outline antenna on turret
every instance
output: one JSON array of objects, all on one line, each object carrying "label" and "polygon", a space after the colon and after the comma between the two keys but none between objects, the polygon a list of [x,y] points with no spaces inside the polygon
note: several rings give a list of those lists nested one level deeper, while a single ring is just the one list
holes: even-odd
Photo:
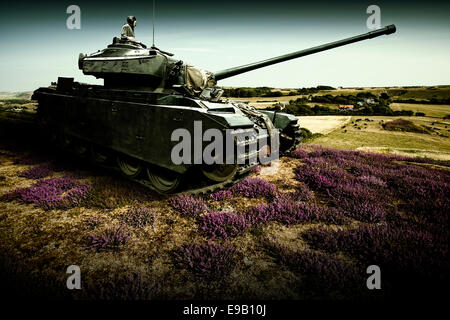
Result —
[{"label": "antenna on turret", "polygon": [[155,20],[155,0],[153,0],[153,17],[152,21],[153,29],[153,42],[152,47],[155,47],[155,24],[154,26]]}]

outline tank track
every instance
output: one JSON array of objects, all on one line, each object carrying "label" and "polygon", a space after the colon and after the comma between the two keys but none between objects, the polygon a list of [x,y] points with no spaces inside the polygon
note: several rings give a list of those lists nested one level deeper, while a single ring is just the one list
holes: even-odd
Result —
[{"label": "tank track", "polygon": [[112,171],[129,181],[139,184],[159,194],[167,196],[181,194],[204,195],[233,185],[246,178],[249,174],[250,169],[254,167],[254,165],[247,165],[239,167],[235,175],[231,178],[223,182],[210,184],[206,178],[195,184],[189,184],[183,183],[181,188],[178,192],[170,193],[163,193],[158,190],[147,180],[141,177],[135,178],[128,177],[122,174],[119,167],[112,165],[103,164],[95,161],[88,155],[81,155],[71,150],[65,149],[61,149],[66,153],[82,159],[91,165],[97,167],[99,167],[108,171]]},{"label": "tank track", "polygon": [[[169,194],[163,194],[166,195],[189,194],[196,195],[202,195],[211,193],[233,185],[244,179],[247,175],[237,177],[235,176],[231,179],[227,180],[223,182],[210,185],[207,185],[203,187],[198,187],[177,192]],[[139,180],[134,180],[134,181],[144,186],[149,188],[158,193],[159,193],[148,181],[143,179]]]},{"label": "tank track", "polygon": [[[248,171],[252,168],[241,167],[233,177],[223,182],[212,184],[207,184],[208,181],[205,179],[201,181],[204,185],[201,184],[196,186],[194,185],[184,185],[184,187],[189,187],[183,189],[178,192],[163,195],[167,195],[188,194],[198,195],[202,195],[206,194],[234,185],[248,176]],[[154,191],[161,194],[149,181],[144,179],[129,179]],[[117,168],[116,170],[120,172]]]}]

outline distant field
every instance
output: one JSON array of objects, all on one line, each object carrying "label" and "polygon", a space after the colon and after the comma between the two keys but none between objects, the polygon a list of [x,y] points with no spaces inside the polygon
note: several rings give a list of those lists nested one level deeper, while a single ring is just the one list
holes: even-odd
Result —
[{"label": "distant field", "polygon": [[[333,90],[322,90],[312,95],[356,95],[362,92],[369,92],[376,95],[380,95],[382,93],[386,93],[393,99],[409,99],[426,100],[434,98],[439,99],[443,99],[450,98],[450,86],[437,86],[435,87],[421,87],[417,88],[403,87],[390,87],[386,88],[382,87],[370,88],[372,87],[358,89],[354,88],[345,88]],[[275,97],[253,97],[249,98],[245,97],[237,98],[232,96],[230,99],[246,101],[257,107],[267,107],[279,102],[287,103],[291,100],[308,97],[310,95],[302,95],[288,96],[289,92],[294,91],[287,89],[275,89],[271,91],[280,91],[287,96]],[[424,112],[416,108],[424,108],[424,106],[434,109],[429,116],[441,116],[447,114],[450,108],[448,106],[404,104],[394,104],[396,103],[390,105],[392,106],[399,105],[400,108],[408,106],[407,109],[420,112]],[[319,103],[312,103],[309,105],[314,105]]]},{"label": "distant field", "polygon": [[31,99],[32,92],[10,92],[12,93],[6,92],[0,92],[0,100],[3,99]]},{"label": "distant field", "polygon": [[[442,160],[450,160],[450,139],[447,137],[439,136],[437,132],[450,137],[450,121],[437,121],[434,119],[426,117],[401,117],[404,119],[408,119],[419,125],[425,125],[434,128],[435,133],[431,134],[385,131],[381,125],[381,121],[390,121],[399,117],[392,117],[378,116],[366,117],[354,116],[349,124],[344,128],[340,128],[324,136],[313,140],[309,143],[314,144],[318,144],[331,147],[349,149],[355,149],[378,152],[387,153],[403,154],[413,156],[427,157]],[[357,123],[353,121],[357,119],[363,119]],[[364,120],[364,119],[373,120],[370,122]]]},{"label": "distant field", "polygon": [[235,97],[231,97],[228,99],[235,100],[244,101],[248,102],[252,105],[259,108],[262,107],[268,107],[275,104],[279,102],[282,102],[288,104],[290,100],[295,100],[299,98],[303,98],[308,96],[304,95],[294,95],[296,96],[292,96],[270,97],[245,97],[239,98]]},{"label": "distant field", "polygon": [[426,114],[426,116],[443,118],[445,115],[449,115],[450,113],[450,105],[438,105],[422,104],[400,103],[391,103],[390,105],[391,109],[395,111],[398,110],[410,110],[414,112],[422,112]]},{"label": "distant field", "polygon": [[390,87],[386,88],[382,87],[372,88],[364,88],[360,89],[350,88],[345,88],[333,90],[320,91],[319,95],[324,95],[328,94],[335,95],[355,95],[361,92],[370,92],[376,95],[378,95],[384,92],[388,94],[390,97],[402,99],[425,99],[438,98],[436,99],[450,98],[450,86],[438,86],[434,87],[421,87],[417,88],[403,87]]}]

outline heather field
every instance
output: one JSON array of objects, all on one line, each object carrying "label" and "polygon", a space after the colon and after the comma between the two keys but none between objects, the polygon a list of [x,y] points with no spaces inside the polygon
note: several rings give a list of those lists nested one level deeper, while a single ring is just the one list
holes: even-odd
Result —
[{"label": "heather field", "polygon": [[[185,195],[161,196],[110,173],[48,152],[26,152],[2,145],[0,156],[0,213],[1,269],[4,287],[16,294],[75,299],[182,299],[191,298],[214,299],[400,299],[408,295],[431,296],[449,284],[448,232],[448,218],[450,210],[450,174],[448,162],[391,155],[334,149],[317,145],[306,145],[268,167],[263,167],[232,187],[202,196]],[[83,290],[66,290],[66,268],[73,263],[81,267]],[[368,290],[366,286],[366,267],[376,264],[382,270],[382,290]]]},{"label": "heather field", "polygon": [[[306,142],[302,147],[268,167],[260,167],[236,185],[205,195],[162,196],[126,180],[119,175],[53,149],[33,124],[35,106],[12,106],[0,108],[0,271],[3,290],[12,296],[76,299],[316,299],[398,300],[413,297],[421,299],[434,298],[449,286],[448,219],[450,208],[449,120],[426,117],[402,117],[402,121],[385,124],[400,117],[368,116],[340,117],[346,120],[319,124],[324,135]],[[66,288],[67,268],[72,264],[81,268],[82,290],[71,291]],[[367,268],[377,264],[381,270],[381,290],[367,290]],[[311,117],[311,132],[318,121]],[[426,129],[418,132],[400,131],[404,129],[416,131],[418,127]]]}]

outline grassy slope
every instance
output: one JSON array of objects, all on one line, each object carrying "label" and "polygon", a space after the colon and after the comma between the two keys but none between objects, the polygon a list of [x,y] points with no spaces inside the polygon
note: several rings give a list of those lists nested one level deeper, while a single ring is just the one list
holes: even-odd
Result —
[{"label": "grassy slope", "polygon": [[[372,117],[352,117],[352,121],[359,119],[370,119],[374,122],[361,121],[359,126],[362,130],[359,130],[350,123],[343,129],[338,129],[324,136],[309,142],[337,148],[354,149],[363,148],[376,151],[379,147],[384,152],[393,152],[398,151],[413,153],[426,152],[428,157],[450,160],[450,139],[445,137],[438,136],[436,133],[432,134],[426,134],[403,132],[394,132],[385,130],[381,127],[380,120],[387,121],[394,119],[391,117],[374,116]],[[435,131],[449,135],[450,121],[446,121],[434,122],[434,120],[426,117],[402,117],[408,119],[419,125],[426,125],[441,129]]]},{"label": "grassy slope", "polygon": [[429,117],[433,117],[442,118],[450,113],[450,105],[438,105],[422,104],[400,103],[391,103],[390,106],[392,110],[410,110],[414,112],[421,112],[425,113],[425,115]]}]

